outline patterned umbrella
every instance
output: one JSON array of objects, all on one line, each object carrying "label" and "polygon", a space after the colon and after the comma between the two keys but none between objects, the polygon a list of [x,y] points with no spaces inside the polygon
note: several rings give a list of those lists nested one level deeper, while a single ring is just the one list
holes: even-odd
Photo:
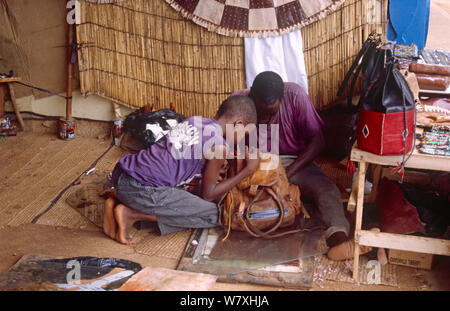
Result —
[{"label": "patterned umbrella", "polygon": [[165,0],[176,10],[182,13],[183,16],[210,30],[226,36],[253,37],[262,37],[277,36],[298,29],[324,17],[328,14],[336,10],[345,0]]}]

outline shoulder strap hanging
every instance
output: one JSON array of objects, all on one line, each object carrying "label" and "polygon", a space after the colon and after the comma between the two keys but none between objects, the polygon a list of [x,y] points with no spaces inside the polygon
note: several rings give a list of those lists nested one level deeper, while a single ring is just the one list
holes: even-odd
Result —
[{"label": "shoulder strap hanging", "polygon": [[340,87],[338,92],[338,96],[341,96],[344,91],[351,76],[354,71],[359,64],[361,60],[370,47],[373,40],[373,38],[371,34],[368,39],[364,42],[362,47],[351,66],[346,75]]},{"label": "shoulder strap hanging", "polygon": [[353,73],[353,78],[351,84],[348,98],[347,103],[348,108],[352,109],[352,110],[357,108],[352,105],[352,99],[355,85],[361,70],[365,70],[378,45],[378,39],[377,41],[376,36],[373,32],[364,43],[356,58],[352,64],[343,81],[340,86],[338,92],[338,96],[342,96],[344,91],[347,86],[351,76]]}]

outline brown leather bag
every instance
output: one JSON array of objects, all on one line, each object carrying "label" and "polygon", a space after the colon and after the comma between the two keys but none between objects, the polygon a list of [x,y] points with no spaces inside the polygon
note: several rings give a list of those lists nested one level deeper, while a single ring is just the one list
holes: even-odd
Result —
[{"label": "brown leather bag", "polygon": [[[219,204],[224,203],[223,210],[220,216],[221,223],[227,232],[224,240],[228,237],[230,230],[242,231],[246,231],[255,237],[271,238],[301,231],[300,229],[296,229],[279,233],[274,233],[277,229],[292,226],[295,220],[295,216],[304,211],[306,216],[309,217],[303,207],[300,197],[300,191],[297,185],[289,184],[284,168],[278,156],[266,153],[261,155],[262,159],[259,166],[253,175],[243,180],[223,197]],[[237,167],[237,173],[241,168]]]}]

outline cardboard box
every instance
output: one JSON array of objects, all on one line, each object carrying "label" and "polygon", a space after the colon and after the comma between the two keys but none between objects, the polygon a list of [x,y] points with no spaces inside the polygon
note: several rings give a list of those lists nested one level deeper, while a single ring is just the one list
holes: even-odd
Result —
[{"label": "cardboard box", "polygon": [[400,265],[422,269],[431,270],[432,268],[433,259],[434,255],[432,254],[419,253],[392,249],[389,249],[388,254],[388,259],[390,264],[395,264]]}]

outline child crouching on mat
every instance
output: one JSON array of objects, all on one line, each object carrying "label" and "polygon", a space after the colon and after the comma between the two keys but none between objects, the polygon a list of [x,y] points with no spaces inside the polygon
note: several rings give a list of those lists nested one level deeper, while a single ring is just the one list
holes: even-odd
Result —
[{"label": "child crouching on mat", "polygon": [[[161,140],[136,154],[127,154],[119,160],[112,174],[116,198],[110,198],[105,201],[103,231],[110,237],[125,245],[132,242],[128,230],[138,221],[149,221],[156,222],[162,235],[190,228],[209,228],[218,226],[219,209],[212,201],[224,194],[255,171],[259,164],[259,156],[250,155],[247,148],[245,157],[246,167],[236,175],[226,180],[221,179],[222,168],[231,150],[225,140],[227,125],[233,125],[233,144],[237,143],[237,137],[247,134],[242,132],[247,125],[256,123],[257,118],[255,105],[251,99],[245,96],[231,96],[222,103],[214,119],[199,117],[188,118],[173,129]],[[201,197],[179,188],[200,174],[202,175]]]}]

